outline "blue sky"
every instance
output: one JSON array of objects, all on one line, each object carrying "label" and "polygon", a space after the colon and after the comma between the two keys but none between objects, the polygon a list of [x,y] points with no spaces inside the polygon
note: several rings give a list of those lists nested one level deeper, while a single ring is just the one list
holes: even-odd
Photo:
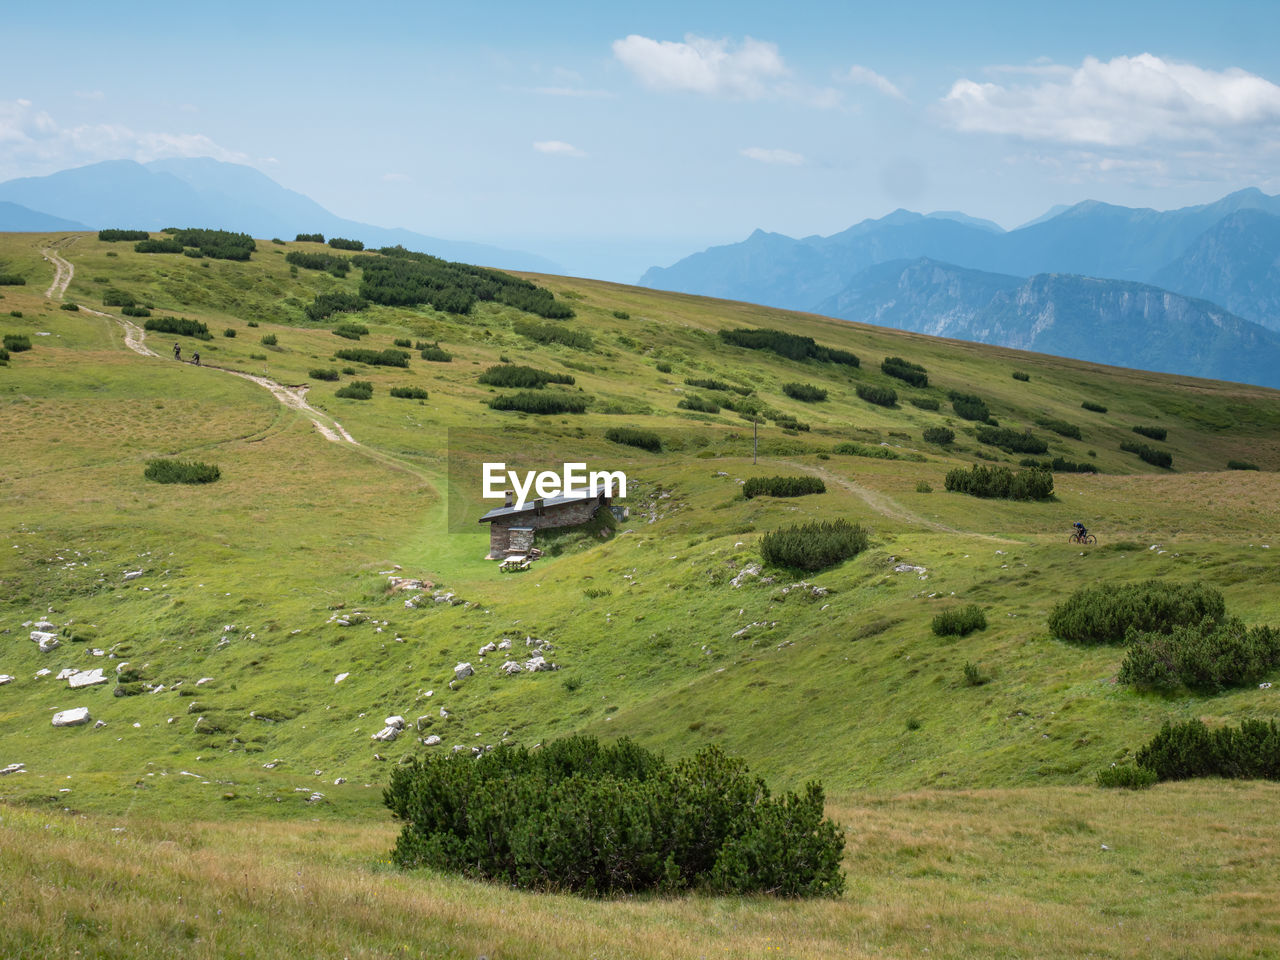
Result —
[{"label": "blue sky", "polygon": [[6,10],[0,78],[0,179],[45,173],[106,158],[206,155],[249,164],[345,217],[448,237],[514,246],[549,256],[569,271],[633,281],[644,268],[763,228],[794,235],[827,234],[898,208],[959,210],[1013,227],[1058,204],[1089,198],[1160,209],[1208,201],[1246,185],[1280,193],[1280,4],[1272,3],[665,3],[319,3],[19,5]]}]

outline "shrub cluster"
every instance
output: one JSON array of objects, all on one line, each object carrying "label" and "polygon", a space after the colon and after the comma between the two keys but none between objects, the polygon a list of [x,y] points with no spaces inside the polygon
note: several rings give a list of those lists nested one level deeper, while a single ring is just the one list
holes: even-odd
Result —
[{"label": "shrub cluster", "polygon": [[174,459],[154,459],[147,462],[144,472],[145,479],[160,483],[205,484],[215,482],[220,479],[220,470],[217,466],[196,461],[185,461]]},{"label": "shrub cluster", "polygon": [[185,251],[183,245],[177,241],[169,238],[162,238],[158,239],[144,239],[134,244],[134,252],[146,254],[167,253],[181,254]]},{"label": "shrub cluster", "polygon": [[732,330],[720,330],[719,335],[724,342],[749,349],[766,350],[786,358],[799,361],[812,360],[856,367],[860,365],[860,359],[851,352],[819,345],[811,338],[772,329],[739,328]]},{"label": "shrub cluster", "polygon": [[1090,401],[1083,401],[1081,405],[1083,409],[1099,413],[1104,413],[1108,412],[1108,408],[1106,406]]},{"label": "shrub cluster", "polygon": [[983,498],[1022,500],[1040,500],[1049,498],[1053,492],[1053,477],[1051,472],[1038,468],[1031,468],[1015,472],[1006,467],[998,466],[991,467],[979,464],[968,469],[957,468],[947,472],[945,479],[945,489]]},{"label": "shrub cluster", "polygon": [[394,387],[389,391],[391,397],[396,398],[423,400],[428,399],[428,393],[425,389],[414,387]]},{"label": "shrub cluster", "polygon": [[171,233],[174,241],[185,247],[196,248],[201,256],[217,259],[240,261],[248,261],[252,252],[256,250],[256,243],[249,234],[218,230],[189,228],[178,230],[166,229],[165,233]]},{"label": "shrub cluster", "polygon": [[919,409],[934,411],[940,410],[940,402],[937,398],[931,397],[909,397],[908,402]]},{"label": "shrub cluster", "polygon": [[1023,382],[1026,382],[1030,380],[1030,375],[1023,371],[1013,371],[1012,375],[1013,379]]},{"label": "shrub cluster", "polygon": [[10,359],[10,353],[6,348],[0,347],[0,363],[7,363]]},{"label": "shrub cluster", "polygon": [[151,316],[151,310],[142,306],[136,306],[130,305],[121,308],[121,314],[125,316],[145,318]]},{"label": "shrub cluster", "polygon": [[420,347],[420,355],[423,360],[434,362],[452,362],[453,355],[441,348],[438,342],[430,345],[424,345]]},{"label": "shrub cluster", "polygon": [[785,394],[793,399],[808,403],[821,402],[827,400],[828,391],[814,385],[796,382],[791,382],[783,385],[782,389]]},{"label": "shrub cluster", "polygon": [[982,426],[977,429],[977,439],[982,443],[996,447],[1009,453],[1018,453],[1041,454],[1047,452],[1048,446],[1047,441],[1033,435],[1030,431],[1020,432],[1012,429]]},{"label": "shrub cluster", "polygon": [[965,636],[977,630],[985,630],[988,624],[983,610],[976,604],[969,604],[964,606],[951,608],[938,613],[932,620],[932,631],[937,636]]},{"label": "shrub cluster", "polygon": [[678,401],[677,408],[682,409],[706,413],[715,414],[720,412],[720,407],[712,401],[696,396],[688,396]]},{"label": "shrub cluster", "polygon": [[337,370],[332,368],[314,368],[309,371],[309,377],[317,380],[335,382],[339,380],[339,374]]},{"label": "shrub cluster", "polygon": [[856,456],[879,459],[894,460],[904,459],[897,452],[886,446],[870,446],[850,441],[835,445],[832,449],[833,454]]},{"label": "shrub cluster", "polygon": [[3,334],[2,341],[4,349],[12,353],[16,353],[28,351],[32,349],[31,341],[28,335],[24,334]]},{"label": "shrub cluster", "polygon": [[1085,473],[1096,474],[1099,472],[1097,466],[1088,462],[1081,462],[1069,461],[1060,456],[1055,456],[1050,463],[1050,468],[1055,472]]},{"label": "shrub cluster", "polygon": [[882,361],[881,368],[882,372],[890,376],[903,381],[913,386],[923,388],[928,386],[927,370],[922,366],[908,361],[900,357],[888,357]]},{"label": "shrub cluster", "polygon": [[212,336],[205,323],[185,318],[178,318],[170,316],[152,317],[145,320],[144,330],[188,336],[203,340],[211,340]]},{"label": "shrub cluster", "polygon": [[480,383],[499,387],[522,389],[541,389],[550,383],[572,385],[576,382],[573,376],[565,374],[559,374],[527,366],[512,364],[503,364],[490,367],[477,378]]},{"label": "shrub cluster", "polygon": [[263,334],[260,340],[260,344],[267,346],[278,346],[278,336],[274,333]]},{"label": "shrub cluster", "polygon": [[1143,687],[1175,688],[1181,685],[1198,691],[1215,692],[1255,682],[1280,664],[1280,632],[1266,626],[1247,628],[1239,618],[1207,618],[1197,623],[1174,626],[1170,632],[1129,632],[1126,637],[1127,653],[1119,672],[1119,682]]},{"label": "shrub cluster", "polygon": [[318,322],[336,313],[348,313],[361,311],[369,305],[366,300],[355,294],[342,291],[335,291],[318,294],[311,304],[307,305],[304,312],[308,320]]},{"label": "shrub cluster", "polygon": [[1142,436],[1159,441],[1165,441],[1167,438],[1167,428],[1141,425],[1136,425],[1131,428],[1133,432]]},{"label": "shrub cluster", "polygon": [[1139,443],[1135,441],[1121,441],[1120,450],[1136,454],[1145,462],[1164,468],[1172,468],[1172,455],[1168,451],[1156,449],[1148,445]]},{"label": "shrub cluster", "polygon": [[811,429],[809,424],[781,414],[780,416],[774,418],[775,425],[784,430],[807,432]]},{"label": "shrub cluster", "polygon": [[820,478],[809,476],[774,476],[772,477],[754,477],[747,480],[742,489],[743,494],[748,500],[760,496],[783,497],[793,497],[826,492],[825,484]]},{"label": "shrub cluster", "polygon": [[1107,583],[1078,589],[1067,599],[1055,605],[1048,618],[1049,631],[1059,639],[1086,644],[1120,644],[1130,629],[1143,634],[1157,633],[1168,634],[1178,627],[1200,624],[1206,618],[1221,620],[1225,614],[1225,602],[1221,593],[1201,583],[1183,583],[1161,580],[1127,584]]},{"label": "shrub cluster", "polygon": [[373,384],[368,381],[353,380],[336,391],[335,397],[360,400],[370,400],[373,393]]},{"label": "shrub cluster", "polygon": [[6,273],[0,272],[0,286],[17,286],[26,285],[27,282],[26,277],[18,274]]},{"label": "shrub cluster", "polygon": [[861,526],[842,519],[831,521],[814,522],[786,527],[765,534],[761,541],[762,558],[770,564],[810,572],[816,572],[838,564],[865,550],[868,544],[868,534]]},{"label": "shrub cluster", "polygon": [[112,229],[98,230],[98,240],[106,242],[128,241],[132,242],[145,240],[149,239],[149,232],[142,230]]},{"label": "shrub cluster", "polygon": [[747,397],[753,392],[753,388],[730,383],[712,378],[685,378],[684,383],[687,385],[715,391],[731,391]]},{"label": "shrub cluster", "polygon": [[350,259],[321,252],[289,251],[285,257],[286,262],[304,269],[328,272],[337,278],[345,277],[350,269]]},{"label": "shrub cluster", "polygon": [[586,736],[550,742],[535,751],[503,744],[477,758],[453,752],[414,759],[394,770],[383,801],[404,825],[391,856],[402,867],[428,867],[524,888],[571,891],[591,895],[696,889],[720,893],[764,893],[785,896],[838,896],[845,886],[840,867],[844,844],[843,830],[823,816],[823,788],[810,782],[803,793],[772,797],[764,781],[750,774],[746,764],[713,746],[674,764],[626,739],[608,746]]},{"label": "shrub cluster", "polygon": [[1098,786],[1106,788],[1116,788],[1137,790],[1148,788],[1156,783],[1159,779],[1154,771],[1131,764],[1114,765],[1099,771],[1096,777],[1096,782]]},{"label": "shrub cluster", "polygon": [[655,432],[629,427],[618,427],[608,429],[605,434],[605,438],[612,442],[657,452],[662,451],[662,443],[660,438]]},{"label": "shrub cluster", "polygon": [[863,383],[858,383],[855,388],[856,395],[861,399],[871,404],[887,407],[894,407],[897,402],[897,392],[891,388],[877,386]]},{"label": "shrub cluster", "polygon": [[385,349],[381,351],[359,348],[343,348],[334,353],[338,359],[378,366],[408,367],[409,356],[408,352],[397,349]]},{"label": "shrub cluster", "polygon": [[1226,778],[1280,780],[1280,727],[1275,720],[1267,721],[1246,718],[1238,727],[1225,726],[1211,731],[1200,719],[1177,724],[1166,721],[1157,735],[1137,753],[1135,760],[1138,767],[1151,771],[1162,781],[1214,776]]},{"label": "shrub cluster", "polygon": [[949,397],[956,414],[964,419],[981,422],[989,420],[991,415],[986,403],[983,399],[975,395],[951,391]]},{"label": "shrub cluster", "polygon": [[566,413],[585,413],[588,401],[585,396],[557,391],[522,391],[512,395],[499,395],[489,400],[487,405],[494,410],[511,411],[548,415]]},{"label": "shrub cluster", "polygon": [[323,233],[298,233],[295,239],[296,242],[307,242],[324,243],[325,239]]},{"label": "shrub cluster", "polygon": [[1260,470],[1258,466],[1252,462],[1235,459],[1232,459],[1227,462],[1228,469],[1235,470],[1251,470],[1255,471]]},{"label": "shrub cluster", "polygon": [[922,433],[922,438],[926,442],[938,445],[946,445],[952,443],[955,437],[955,432],[947,427],[926,427]]},{"label": "shrub cluster", "polygon": [[513,324],[514,332],[528,339],[543,343],[557,343],[579,350],[592,350],[593,341],[590,335],[584,331],[576,330],[552,323],[543,323],[535,321],[516,320]]},{"label": "shrub cluster", "polygon": [[362,324],[347,322],[337,324],[331,331],[333,334],[342,338],[350,340],[359,341],[361,337],[369,333],[368,327]]},{"label": "shrub cluster", "polygon": [[1054,432],[1062,436],[1078,440],[1082,439],[1080,428],[1076,425],[1059,419],[1045,418],[1040,418],[1036,420],[1037,425],[1041,426]]},{"label": "shrub cluster", "polygon": [[124,291],[113,288],[110,288],[103,293],[103,306],[118,306],[120,307],[136,305],[137,301],[134,296]]},{"label": "shrub cluster", "polygon": [[354,251],[364,251],[364,243],[361,241],[337,237],[333,237],[328,240],[328,244],[331,248]]}]

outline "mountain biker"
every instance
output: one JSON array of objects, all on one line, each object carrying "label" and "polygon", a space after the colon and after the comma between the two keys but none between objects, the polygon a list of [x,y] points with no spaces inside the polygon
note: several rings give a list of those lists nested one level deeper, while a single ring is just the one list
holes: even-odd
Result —
[{"label": "mountain biker", "polygon": [[200,355],[198,352],[194,352],[192,361],[195,366],[200,366]]},{"label": "mountain biker", "polygon": [[175,343],[173,349],[173,355],[175,360],[181,360],[181,347],[179,343]]},{"label": "mountain biker", "polygon": [[1082,523],[1077,521],[1072,524],[1079,539],[1079,540],[1084,541],[1088,535],[1088,531]]}]

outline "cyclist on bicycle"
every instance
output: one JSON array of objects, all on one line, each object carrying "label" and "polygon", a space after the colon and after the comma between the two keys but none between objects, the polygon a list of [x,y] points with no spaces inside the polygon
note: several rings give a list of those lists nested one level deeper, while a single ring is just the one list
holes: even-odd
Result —
[{"label": "cyclist on bicycle", "polygon": [[1072,523],[1079,541],[1085,541],[1088,535],[1088,531],[1082,523],[1078,521]]}]

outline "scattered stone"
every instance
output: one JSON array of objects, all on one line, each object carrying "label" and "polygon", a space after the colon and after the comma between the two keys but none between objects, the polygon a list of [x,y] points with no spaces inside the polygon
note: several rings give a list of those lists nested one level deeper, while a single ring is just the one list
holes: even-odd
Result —
[{"label": "scattered stone", "polygon": [[103,683],[106,683],[108,678],[104,676],[101,668],[95,668],[91,670],[81,671],[74,672],[71,676],[66,678],[70,688],[75,689]]},{"label": "scattered stone", "polygon": [[266,769],[275,769],[279,764],[283,763],[282,759],[273,759],[273,760],[262,765]]},{"label": "scattered stone", "polygon": [[85,707],[77,707],[55,713],[52,719],[52,726],[57,727],[77,726],[88,723],[91,719],[89,708]]},{"label": "scattered stone", "polygon": [[405,725],[405,721],[403,717],[399,715],[394,715],[384,719],[384,724],[387,726],[392,726],[398,729],[403,729]]},{"label": "scattered stone", "polygon": [[4,685],[13,682],[15,677],[5,674],[0,674],[0,685]]},{"label": "scattered stone", "polygon": [[56,625],[48,620],[40,620],[31,625],[37,631],[56,632]]},{"label": "scattered stone", "polygon": [[460,680],[472,675],[474,671],[470,662],[460,662],[454,667],[455,680]]},{"label": "scattered stone", "polygon": [[0,769],[0,776],[16,773],[22,773],[26,772],[25,767],[25,763],[20,762],[16,763],[10,764]]},{"label": "scattered stone", "polygon": [[139,570],[126,572],[123,577],[124,581],[130,581],[138,578],[142,576],[143,572],[140,568]]},{"label": "scattered stone", "polygon": [[56,680],[65,680],[75,675],[78,671],[74,668],[64,668],[55,677]]},{"label": "scattered stone", "polygon": [[736,588],[740,588],[748,577],[758,577],[762,568],[757,564],[750,564],[729,581]]},{"label": "scattered stone", "polygon": [[90,651],[92,656],[97,657],[101,657],[105,656],[105,650],[98,648],[94,648]]},{"label": "scattered stone", "polygon": [[524,663],[524,670],[531,672],[538,672],[555,670],[559,669],[558,665],[548,662],[541,655],[536,655]]},{"label": "scattered stone", "polygon": [[505,638],[497,644],[497,650],[509,650],[512,646],[512,642],[510,638]]},{"label": "scattered stone", "polygon": [[499,669],[503,674],[512,675],[523,671],[521,666],[517,661],[508,660]]},{"label": "scattered stone", "polygon": [[441,741],[441,737],[437,735],[430,735],[420,740],[423,745],[430,746],[438,745]]},{"label": "scattered stone", "polygon": [[94,725],[94,729],[99,729],[107,725],[106,721],[101,720],[97,720]]},{"label": "scattered stone", "polygon": [[306,800],[306,802],[313,803],[321,801],[325,799],[324,794],[317,792],[313,792]]},{"label": "scattered stone", "polygon": [[424,583],[421,579],[407,578],[392,576],[388,578],[388,587],[391,592],[397,592],[409,590],[421,591],[424,587]]},{"label": "scattered stone", "polygon": [[1259,684],[1259,689],[1270,689],[1273,685],[1269,682],[1263,682]]},{"label": "scattered stone", "polygon": [[378,732],[370,736],[372,740],[380,742],[390,742],[395,740],[400,734],[400,728],[395,726],[388,725]]},{"label": "scattered stone", "polygon": [[343,777],[339,777],[334,780],[334,785],[341,785],[347,783],[347,778]]},{"label": "scattered stone", "polygon": [[498,648],[496,643],[492,641],[479,648],[478,655],[482,657],[488,653],[495,652]]},{"label": "scattered stone", "polygon": [[43,677],[48,675],[53,672],[48,668],[42,668],[36,672],[35,677]]},{"label": "scattered stone", "polygon": [[347,678],[351,674],[344,672],[336,675],[333,681],[335,685],[340,683]]}]

